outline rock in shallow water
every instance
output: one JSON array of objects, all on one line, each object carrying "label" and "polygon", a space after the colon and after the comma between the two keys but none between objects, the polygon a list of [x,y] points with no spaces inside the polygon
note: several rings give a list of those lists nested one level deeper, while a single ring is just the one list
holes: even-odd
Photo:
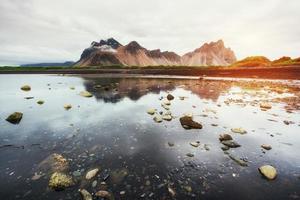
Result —
[{"label": "rock in shallow water", "polygon": [[86,175],[86,179],[89,180],[93,178],[95,175],[96,177],[97,172],[98,174],[99,169],[97,168],[94,169],[89,171],[88,171]]},{"label": "rock in shallow water", "polygon": [[230,136],[232,135],[226,134],[221,134],[220,136],[219,134],[219,139],[222,143],[222,141],[232,140],[234,139]]},{"label": "rock in shallow water", "polygon": [[246,134],[248,132],[242,128],[232,128],[231,131],[235,133],[244,134]]},{"label": "rock in shallow water", "polygon": [[271,150],[272,149],[271,145],[266,144],[262,144],[261,147],[266,150]]},{"label": "rock in shallow water", "polygon": [[162,116],[163,120],[170,121],[172,120],[172,116],[168,114],[165,114]]},{"label": "rock in shallow water", "polygon": [[169,101],[174,99],[174,96],[170,94],[169,95],[168,93],[167,98]]},{"label": "rock in shallow water", "polygon": [[38,171],[42,171],[46,173],[61,172],[65,172],[69,170],[69,163],[62,155],[55,153],[53,153],[46,158],[40,163],[39,163],[38,167]]},{"label": "rock in shallow water", "polygon": [[112,199],[112,195],[107,191],[105,190],[101,190],[99,191],[95,194],[98,198],[99,197],[107,199]]},{"label": "rock in shallow water", "polygon": [[38,102],[37,100],[37,104],[41,105],[45,103],[44,102],[43,100],[39,100]]},{"label": "rock in shallow water", "polygon": [[21,90],[26,91],[30,91],[31,89],[32,88],[28,85],[23,85],[21,88]]},{"label": "rock in shallow water", "polygon": [[275,179],[277,175],[277,171],[276,170],[273,166],[269,165],[265,165],[258,168],[258,169],[261,174],[266,178],[269,180],[273,180]]},{"label": "rock in shallow water", "polygon": [[70,104],[65,104],[64,107],[67,111],[68,110],[72,108],[72,105]]},{"label": "rock in shallow water", "polygon": [[225,140],[227,141],[222,141],[221,143],[226,146],[232,148],[236,148],[242,146],[236,142],[232,140]]},{"label": "rock in shallow water", "polygon": [[271,109],[272,108],[271,104],[264,102],[260,104],[260,108],[265,109]]},{"label": "rock in shallow water", "polygon": [[73,185],[74,185],[74,183],[72,177],[66,174],[58,172],[56,172],[52,174],[49,181],[49,187],[55,190],[64,190],[64,189]]},{"label": "rock in shallow water", "polygon": [[90,92],[86,91],[81,91],[79,94],[84,97],[92,97],[93,96]]},{"label": "rock in shallow water", "polygon": [[237,158],[231,155],[229,155],[229,159],[230,158],[234,161],[241,166],[246,167],[244,166],[248,166],[247,162],[246,162],[243,160],[239,158]]},{"label": "rock in shallow water", "polygon": [[153,115],[156,113],[156,109],[148,109],[147,112],[148,114]]},{"label": "rock in shallow water", "polygon": [[83,189],[79,189],[80,195],[81,193],[82,200],[92,200],[92,196],[87,190]]},{"label": "rock in shallow water", "polygon": [[184,116],[180,118],[180,122],[183,128],[188,129],[202,129],[202,125],[200,123],[193,121],[192,117],[188,116]]},{"label": "rock in shallow water", "polygon": [[7,121],[13,124],[17,124],[21,121],[23,114],[24,113],[19,112],[15,112],[13,113],[6,118],[6,122]]},{"label": "rock in shallow water", "polygon": [[194,147],[199,147],[200,145],[200,141],[195,141],[197,142],[190,142],[190,145]]},{"label": "rock in shallow water", "polygon": [[163,121],[162,117],[158,115],[156,115],[153,119],[155,122],[160,123]]}]

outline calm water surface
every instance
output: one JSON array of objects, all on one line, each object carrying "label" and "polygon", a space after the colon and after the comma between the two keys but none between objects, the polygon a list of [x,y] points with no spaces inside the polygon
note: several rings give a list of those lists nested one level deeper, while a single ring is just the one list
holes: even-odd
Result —
[{"label": "calm water surface", "polygon": [[[106,183],[105,187],[115,199],[246,199],[252,200],[265,199],[300,199],[300,87],[298,82],[289,81],[241,80],[209,80],[162,78],[109,78],[92,76],[16,75],[0,75],[0,194],[0,199],[81,199],[78,189],[83,188],[94,194]],[[40,163],[53,153],[60,154],[69,161],[69,174],[77,181],[75,185],[62,191],[53,191],[48,186],[50,171]],[[167,111],[160,105],[169,92],[176,98],[171,101],[170,110],[174,119],[157,124],[151,115],[147,114],[147,109],[154,108],[164,113]],[[192,114],[194,120],[204,125],[202,130],[184,130],[178,119],[186,113]],[[221,133],[228,133],[242,146],[224,152],[218,138]],[[276,180],[270,181],[263,178],[257,170],[264,163],[276,167],[278,174]],[[20,124],[14,125],[5,120],[7,116],[16,111],[24,113]],[[96,167],[100,167],[100,173],[90,181],[85,180],[86,172]],[[228,154],[247,161],[248,166],[244,168],[229,158]],[[271,103],[272,108],[263,112],[259,105],[262,101]],[[243,135],[231,132],[231,128],[244,128],[248,133]],[[93,94],[93,98],[86,98],[79,95],[85,89]],[[28,93],[19,89],[23,84],[29,84],[32,89]],[[268,144],[273,147],[270,151],[262,150],[261,144]],[[199,147],[192,147],[189,142],[201,141]],[[72,108],[68,110],[63,109],[65,104],[71,104]],[[171,195],[167,188],[172,188],[177,195]],[[37,100],[45,100],[43,105],[36,104]],[[195,157],[187,157],[187,153],[192,153]],[[32,178],[36,174],[40,174],[40,178]],[[178,97],[185,97],[183,101]],[[25,97],[34,97],[32,100]]]}]

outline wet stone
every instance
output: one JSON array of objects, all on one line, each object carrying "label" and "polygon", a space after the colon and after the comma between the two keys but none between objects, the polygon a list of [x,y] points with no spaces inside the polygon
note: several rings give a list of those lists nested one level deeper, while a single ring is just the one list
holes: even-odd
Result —
[{"label": "wet stone", "polygon": [[112,195],[107,191],[103,190],[99,190],[101,191],[96,192],[95,196],[107,199],[112,199]]},{"label": "wet stone", "polygon": [[17,124],[20,123],[21,120],[23,116],[23,113],[19,112],[15,112],[13,113],[6,118],[6,122],[7,121],[13,124]]},{"label": "wet stone", "polygon": [[232,140],[225,140],[227,141],[222,141],[221,143],[226,146],[230,148],[236,148],[242,146],[236,142]]},{"label": "wet stone", "polygon": [[234,161],[241,166],[246,167],[244,166],[248,166],[247,162],[239,158],[234,157],[233,155],[229,155],[229,159],[230,158]]},{"label": "wet stone", "polygon": [[157,110],[155,109],[148,109],[147,112],[148,114],[153,115],[155,114]]},{"label": "wet stone", "polygon": [[37,104],[41,105],[45,103],[44,102],[43,100],[39,100],[38,102],[37,100]]},{"label": "wet stone", "polygon": [[23,85],[20,89],[24,91],[30,91],[31,89],[32,88],[28,85]]},{"label": "wet stone", "polygon": [[163,119],[161,116],[157,115],[152,119],[156,122],[159,123],[160,123],[164,120]]},{"label": "wet stone", "polygon": [[265,109],[267,110],[272,108],[271,104],[264,102],[260,104],[260,108]]},{"label": "wet stone", "polygon": [[172,120],[172,116],[167,114],[166,114],[162,116],[162,119],[167,121],[171,121]]},{"label": "wet stone", "polygon": [[68,110],[72,108],[72,105],[70,104],[65,104],[64,106],[65,110]]},{"label": "wet stone", "polygon": [[194,147],[199,147],[200,145],[200,141],[195,141],[197,142],[190,142],[190,145]]},{"label": "wet stone", "polygon": [[261,147],[266,150],[271,150],[272,149],[271,145],[266,144],[262,144]]},{"label": "wet stone", "polygon": [[80,96],[87,97],[88,97],[88,98],[93,96],[90,92],[86,91],[82,91],[78,94],[80,94]]},{"label": "wet stone", "polygon": [[194,154],[190,153],[187,153],[186,156],[190,157],[194,157]]},{"label": "wet stone", "polygon": [[92,196],[87,190],[83,189],[79,189],[79,190],[82,200],[92,200],[93,199]]},{"label": "wet stone", "polygon": [[219,135],[219,139],[222,143],[222,141],[233,140],[232,136],[228,134],[223,134]]},{"label": "wet stone", "polygon": [[231,131],[235,133],[244,134],[246,134],[248,132],[242,128],[232,128]]},{"label": "wet stone", "polygon": [[170,101],[174,99],[174,96],[170,94],[168,94],[167,97],[168,100]]},{"label": "wet stone", "polygon": [[99,171],[99,170],[100,169],[96,168],[91,170],[86,173],[86,177],[84,177],[88,180],[89,180],[95,177],[96,175]]},{"label": "wet stone", "polygon": [[277,171],[276,170],[273,166],[269,165],[264,165],[258,168],[258,169],[261,174],[267,179],[269,180],[273,180],[275,179],[277,175]]},{"label": "wet stone", "polygon": [[56,172],[52,174],[49,181],[49,187],[55,190],[64,190],[64,189],[73,185],[74,185],[74,183],[71,176],[68,175],[63,173],[57,172]]},{"label": "wet stone", "polygon": [[186,116],[184,116],[180,118],[180,122],[183,128],[188,129],[202,129],[202,125],[200,123],[193,121],[192,117]]},{"label": "wet stone", "polygon": [[173,147],[175,144],[171,142],[168,142],[169,147]]}]

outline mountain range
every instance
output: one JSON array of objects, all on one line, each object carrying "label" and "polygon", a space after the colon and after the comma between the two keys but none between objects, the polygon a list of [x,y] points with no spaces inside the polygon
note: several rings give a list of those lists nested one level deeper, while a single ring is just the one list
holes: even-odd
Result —
[{"label": "mountain range", "polygon": [[134,41],[131,42],[126,45],[123,45],[113,38],[110,38],[106,40],[101,40],[98,42],[92,42],[90,46],[83,51],[79,60],[74,65],[78,67],[99,66],[139,66],[143,67],[148,66],[212,66],[216,65],[221,66],[227,66],[237,61],[234,52],[230,48],[226,48],[222,39],[215,42],[206,43],[199,48],[196,49],[181,56],[171,51],[162,51],[159,49],[149,50],[141,46],[138,42]]}]

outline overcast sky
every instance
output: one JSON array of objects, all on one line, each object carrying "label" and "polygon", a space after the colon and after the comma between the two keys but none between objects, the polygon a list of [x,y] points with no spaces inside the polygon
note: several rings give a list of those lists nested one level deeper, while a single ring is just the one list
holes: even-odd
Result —
[{"label": "overcast sky", "polygon": [[0,0],[0,65],[10,65],[26,63],[66,61],[70,60],[77,61],[83,49],[89,46],[92,41],[113,37],[123,44],[135,40],[148,49],[157,49],[174,51],[181,55],[196,48],[200,47],[203,43],[223,39],[226,45],[234,50],[239,59],[252,55],[264,55],[272,59],[285,55],[293,57],[300,57],[300,0],[81,0]]}]

